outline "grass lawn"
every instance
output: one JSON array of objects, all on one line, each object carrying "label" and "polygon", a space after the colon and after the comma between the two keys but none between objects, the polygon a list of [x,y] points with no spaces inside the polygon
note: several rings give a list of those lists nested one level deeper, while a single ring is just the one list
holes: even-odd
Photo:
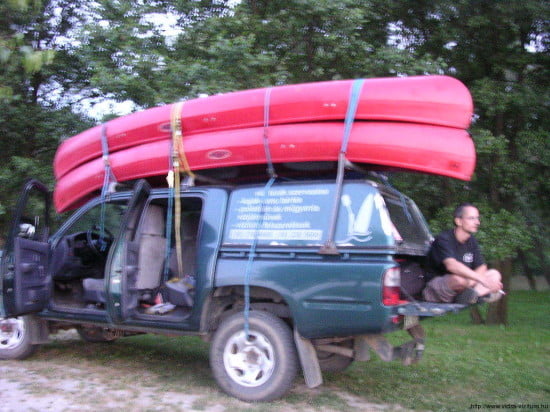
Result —
[{"label": "grass lawn", "polygon": [[407,368],[395,363],[386,363],[376,360],[364,364],[356,363],[345,373],[331,376],[326,380],[334,385],[375,402],[397,403],[412,409],[442,411],[466,411],[473,405],[481,405],[484,409],[487,404],[504,405],[542,404],[548,410],[550,402],[550,292],[516,291],[509,296],[509,326],[495,326],[473,325],[470,320],[469,311],[423,322],[427,337],[427,344],[424,359],[418,364]]},{"label": "grass lawn", "polygon": [[[486,405],[513,405],[519,410],[521,405],[539,405],[549,410],[550,395],[550,292],[513,291],[509,297],[509,326],[472,325],[468,311],[423,322],[427,337],[424,358],[419,364],[407,367],[397,363],[382,363],[375,354],[370,362],[356,362],[343,373],[325,374],[325,385],[315,390],[304,390],[302,377],[297,378],[297,388],[284,398],[273,403],[251,405],[240,403],[220,393],[210,372],[208,361],[208,345],[197,338],[172,338],[150,335],[144,335],[121,339],[113,344],[83,344],[80,340],[59,341],[46,345],[34,359],[38,368],[45,368],[53,362],[57,365],[85,365],[91,369],[108,367],[112,373],[104,377],[108,385],[132,386],[138,376],[154,390],[202,394],[205,405],[220,403],[228,405],[229,410],[257,412],[264,411],[350,411],[350,406],[344,399],[346,394],[361,398],[366,403],[398,405],[408,409],[439,411],[458,411],[486,409]],[[391,340],[400,343],[409,338],[406,334],[400,332],[389,336]],[[195,405],[197,410],[204,410],[207,406]],[[353,410],[369,410],[356,406]]]}]

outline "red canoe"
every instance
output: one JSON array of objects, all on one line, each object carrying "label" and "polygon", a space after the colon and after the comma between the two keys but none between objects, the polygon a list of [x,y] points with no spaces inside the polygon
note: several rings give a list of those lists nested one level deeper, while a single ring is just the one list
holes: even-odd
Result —
[{"label": "red canoe", "polygon": [[[269,89],[269,125],[279,125],[312,122],[344,120],[353,79],[292,85],[242,91],[186,101],[182,109],[182,128],[184,136],[207,134],[224,130],[243,129],[262,126],[264,122],[264,107]],[[418,123],[465,129],[469,127],[473,109],[472,99],[468,90],[459,80],[445,76],[412,76],[414,77],[369,79],[365,80],[357,109],[356,119]],[[131,147],[170,138],[170,113],[173,105],[165,105],[112,120],[106,124],[109,151],[114,152]],[[101,156],[101,126],[97,126],[64,141],[58,149],[54,162],[54,171],[56,178],[60,178],[76,167]]]},{"label": "red canoe", "polygon": [[[469,134],[461,129],[437,126],[407,123],[375,122],[355,122],[352,129],[347,154],[349,161],[371,165],[377,165],[387,169],[398,168],[446,176],[466,180],[470,180],[475,164],[475,149]],[[187,137],[184,143],[185,154],[193,171],[249,165],[266,164],[263,142],[264,127],[251,128],[198,134]],[[281,163],[328,161],[337,161],[344,127],[342,122],[323,122],[273,126],[269,128],[269,142],[273,163]],[[168,159],[170,140],[165,139],[117,151],[110,156],[111,166],[118,181],[166,175],[169,165]],[[58,179],[54,194],[54,202],[58,213],[77,207],[92,196],[96,195],[102,186],[104,178],[104,165],[101,158],[97,158],[76,168]]]}]

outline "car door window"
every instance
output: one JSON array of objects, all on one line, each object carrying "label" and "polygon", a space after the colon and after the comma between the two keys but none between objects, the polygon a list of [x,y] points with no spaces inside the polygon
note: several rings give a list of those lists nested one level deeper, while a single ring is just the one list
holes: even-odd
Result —
[{"label": "car door window", "polygon": [[[74,222],[66,231],[67,234],[70,233],[84,232],[94,227],[100,228],[102,220],[102,208],[100,203],[87,211]],[[115,233],[120,225],[120,220],[126,209],[126,204],[118,202],[117,203],[111,202],[113,203],[106,203],[103,220],[104,227],[108,232]]]}]

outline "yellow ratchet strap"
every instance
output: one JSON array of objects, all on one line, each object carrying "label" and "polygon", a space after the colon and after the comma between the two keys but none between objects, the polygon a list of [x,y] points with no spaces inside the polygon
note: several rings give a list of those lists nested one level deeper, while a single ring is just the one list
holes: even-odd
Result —
[{"label": "yellow ratchet strap", "polygon": [[[183,276],[183,262],[182,251],[181,228],[181,198],[180,193],[181,189],[180,182],[180,159],[182,159],[180,152],[180,146],[183,150],[182,140],[181,117],[183,102],[179,102],[172,105],[171,116],[172,144],[172,154],[171,152],[173,170],[174,204],[175,208],[174,213],[174,231],[175,235],[176,251],[178,270],[178,277]],[[186,173],[190,172],[185,156],[183,154],[184,162],[184,170]],[[170,176],[168,178],[170,181]]]}]

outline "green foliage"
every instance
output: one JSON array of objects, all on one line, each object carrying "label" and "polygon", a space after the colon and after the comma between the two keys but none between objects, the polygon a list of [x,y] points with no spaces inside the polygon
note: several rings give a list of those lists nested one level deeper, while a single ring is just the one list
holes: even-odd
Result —
[{"label": "green foliage", "polygon": [[[473,182],[462,182],[438,177],[414,175],[394,175],[395,185],[415,199],[436,229],[447,226],[445,211],[463,200],[481,204],[486,221],[480,234],[491,260],[516,256],[518,247],[527,253],[531,267],[548,272],[550,205],[549,81],[548,26],[550,19],[550,3],[539,0],[516,2],[481,2],[473,0],[396,1],[313,0],[175,1],[110,0],[98,2],[79,0],[11,0],[0,3],[0,134],[2,144],[0,179],[7,185],[0,198],[0,213],[13,203],[14,188],[28,172],[41,173],[44,179],[52,183],[50,166],[58,141],[91,125],[90,121],[77,113],[80,101],[91,103],[102,100],[129,101],[143,108],[197,96],[264,86],[331,79],[440,73],[453,75],[466,83],[475,99],[475,118],[471,132],[477,148],[478,162]],[[30,158],[35,163],[23,165],[20,158]]]},{"label": "green foliage", "polygon": [[503,209],[486,213],[481,208],[481,213],[483,213],[483,226],[479,233],[478,237],[483,247],[483,251],[488,260],[497,261],[501,261],[510,257],[516,257],[518,249],[530,249],[533,245],[532,240],[524,220],[521,215],[511,213],[510,211]]},{"label": "green foliage", "polygon": [[13,0],[0,5],[0,60],[1,64],[0,69],[0,97],[6,100],[21,98],[22,88],[18,82],[24,82],[30,76],[37,75],[46,67],[52,64],[55,57],[55,52],[45,39],[48,35],[47,10],[49,6],[49,2],[18,0]]},{"label": "green foliage", "polygon": [[[528,249],[532,247],[533,239],[524,218],[519,214],[515,214],[505,209],[493,210],[488,203],[482,202],[474,204],[480,209],[481,223],[479,232],[476,236],[481,245],[486,260],[490,262],[497,262],[512,257],[516,257],[518,249]],[[441,208],[430,222],[430,225],[435,234],[453,227],[453,221],[452,217],[454,209],[456,205]]]},{"label": "green foliage", "polygon": [[[411,51],[420,60],[428,55],[432,58],[444,60],[447,73],[458,77],[466,83],[473,95],[476,114],[471,132],[477,149],[477,165],[474,178],[466,190],[435,178],[430,185],[433,195],[425,186],[407,185],[407,179],[399,179],[415,199],[417,192],[430,202],[439,197],[443,199],[439,204],[448,207],[440,213],[431,208],[426,211],[435,228],[445,227],[443,218],[454,205],[466,200],[480,204],[485,218],[480,234],[486,252],[491,259],[500,260],[516,256],[518,248],[524,251],[532,249],[530,265],[548,274],[547,256],[549,251],[549,193],[550,169],[548,165],[549,87],[548,23],[550,15],[549,3],[536,0],[517,2],[480,2],[472,0],[437,0],[430,2],[393,2],[390,9],[394,22],[393,29],[401,47]],[[532,259],[536,255],[540,257],[538,261]]]},{"label": "green foliage", "polygon": [[82,1],[56,0],[44,1],[15,1],[0,3],[0,57],[2,61],[0,68],[0,136],[2,147],[0,154],[0,181],[3,189],[0,195],[0,227],[5,234],[12,209],[22,184],[27,178],[37,177],[53,187],[52,160],[60,140],[90,126],[90,122],[72,111],[69,105],[74,98],[63,93],[80,90],[86,82],[82,61],[70,55],[72,46],[67,39],[80,22]]},{"label": "green foliage", "polygon": [[154,10],[141,4],[120,16],[126,2],[116,8],[100,10],[103,24],[89,24],[82,32],[83,51],[93,62],[91,84],[120,100],[130,99],[143,107],[195,96],[203,93],[210,94],[263,86],[330,79],[441,72],[446,65],[443,59],[428,57],[417,59],[410,51],[387,46],[388,17],[377,2],[327,1],[288,0],[279,2],[243,2],[230,9],[223,6],[224,2],[196,4],[192,11],[178,4],[170,13],[183,13],[179,19],[179,34],[169,39],[164,39],[156,29],[143,22],[142,16]]}]

